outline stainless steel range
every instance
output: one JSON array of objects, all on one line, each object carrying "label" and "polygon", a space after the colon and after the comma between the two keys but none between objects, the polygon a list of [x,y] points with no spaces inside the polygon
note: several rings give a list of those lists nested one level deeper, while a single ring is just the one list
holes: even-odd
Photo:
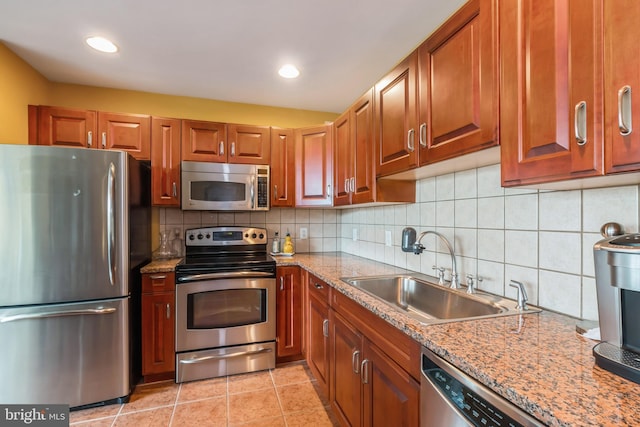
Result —
[{"label": "stainless steel range", "polygon": [[187,230],[185,238],[186,248],[185,260],[176,267],[176,382],[182,382],[274,368],[276,325],[275,309],[276,287],[276,262],[267,254],[267,231],[260,228],[226,226],[193,229]]}]

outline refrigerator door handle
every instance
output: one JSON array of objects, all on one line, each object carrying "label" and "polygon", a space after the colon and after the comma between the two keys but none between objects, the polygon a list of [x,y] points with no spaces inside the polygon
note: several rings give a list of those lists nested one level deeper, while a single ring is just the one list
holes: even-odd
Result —
[{"label": "refrigerator door handle", "polygon": [[21,314],[10,316],[6,316],[0,317],[0,323],[4,323],[21,320],[36,319],[55,317],[66,316],[89,315],[95,315],[110,314],[116,312],[116,308],[109,308],[83,309],[81,310],[60,310],[28,314]]},{"label": "refrigerator door handle", "polygon": [[109,270],[109,279],[112,286],[114,285],[115,267],[115,189],[115,173],[116,175],[115,165],[111,163],[108,170],[107,191],[107,251]]}]

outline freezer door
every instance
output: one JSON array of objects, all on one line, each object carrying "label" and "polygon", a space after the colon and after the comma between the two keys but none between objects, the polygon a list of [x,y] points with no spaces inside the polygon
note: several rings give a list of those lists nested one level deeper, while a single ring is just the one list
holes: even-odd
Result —
[{"label": "freezer door", "polygon": [[129,266],[128,213],[128,189],[126,185],[128,173],[128,156],[125,152],[57,147],[5,145],[0,144],[0,233],[4,241],[0,248],[0,257],[3,261],[3,271],[0,277],[0,307],[113,298],[129,294],[127,281]]},{"label": "freezer door", "polygon": [[34,308],[0,309],[0,342],[5,350],[0,353],[0,376],[2,383],[0,390],[0,402],[8,404],[68,404],[72,407],[80,406],[124,397],[130,395],[130,378],[129,333],[127,329],[129,298],[78,304],[56,304]]}]

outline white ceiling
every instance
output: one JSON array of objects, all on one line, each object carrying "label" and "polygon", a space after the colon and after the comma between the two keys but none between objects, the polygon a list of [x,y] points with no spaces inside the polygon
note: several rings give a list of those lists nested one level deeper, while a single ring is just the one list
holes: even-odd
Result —
[{"label": "white ceiling", "polygon": [[[0,5],[0,40],[8,47],[51,81],[265,105],[340,113],[344,110],[463,4],[462,0],[91,0],[1,0]],[[112,39],[121,49],[116,55],[99,54],[85,45],[84,40],[88,35],[101,35]],[[302,72],[297,80],[284,80],[276,74],[281,64],[296,63]]]}]

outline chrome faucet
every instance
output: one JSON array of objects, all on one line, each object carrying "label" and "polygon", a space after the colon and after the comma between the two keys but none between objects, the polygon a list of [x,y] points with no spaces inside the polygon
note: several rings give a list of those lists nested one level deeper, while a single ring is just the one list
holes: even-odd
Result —
[{"label": "chrome faucet", "polygon": [[457,270],[456,258],[452,246],[445,236],[435,231],[428,230],[420,233],[416,240],[416,231],[411,227],[407,227],[403,229],[402,240],[402,250],[405,252],[412,252],[415,254],[420,254],[425,248],[420,242],[423,237],[428,234],[433,234],[438,237],[443,241],[449,252],[451,259],[452,267],[450,288],[459,289],[460,287]]},{"label": "chrome faucet", "polygon": [[516,309],[524,310],[528,310],[527,305],[528,297],[523,283],[511,279],[509,286],[513,287],[517,289],[517,304]]}]

